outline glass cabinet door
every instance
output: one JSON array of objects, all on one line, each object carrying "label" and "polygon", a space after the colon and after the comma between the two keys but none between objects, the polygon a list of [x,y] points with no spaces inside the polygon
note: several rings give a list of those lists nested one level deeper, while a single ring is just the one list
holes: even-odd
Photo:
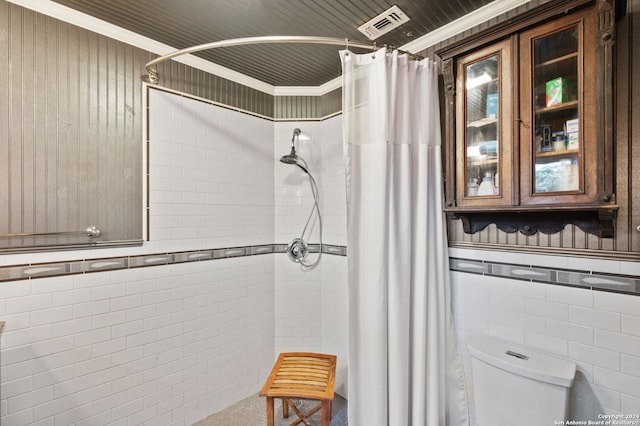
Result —
[{"label": "glass cabinet door", "polygon": [[518,231],[526,235],[557,232],[569,223],[601,237],[612,233],[612,212],[619,207],[615,203],[614,96],[615,68],[614,54],[615,6],[612,2],[551,2],[510,22],[461,40],[438,51],[442,59],[445,96],[445,210],[452,219],[460,218],[465,233],[479,232],[492,223],[506,233]]},{"label": "glass cabinet door", "polygon": [[578,66],[579,54],[579,34],[577,25],[533,40],[533,65],[534,137],[531,149],[533,153],[533,193],[576,191],[580,189],[581,158],[580,153],[581,140],[580,127],[579,70]]},{"label": "glass cabinet door", "polygon": [[465,66],[466,110],[467,114],[465,134],[466,146],[466,197],[494,195],[499,194],[499,160],[498,155],[499,135],[498,130],[499,96],[499,57],[497,54]]},{"label": "glass cabinet door", "polygon": [[457,122],[457,196],[460,205],[475,206],[489,206],[510,205],[512,164],[511,153],[512,142],[509,138],[513,128],[511,120],[505,119],[512,114],[511,84],[512,78],[510,73],[511,61],[511,45],[506,41],[481,50],[463,58],[458,63],[457,91],[460,95],[457,99],[458,116],[465,118]]},{"label": "glass cabinet door", "polygon": [[521,165],[521,201],[522,205],[591,203],[597,200],[597,150],[597,95],[595,67],[595,49],[584,46],[596,46],[596,31],[585,32],[585,28],[595,28],[595,17],[591,12],[583,11],[545,24],[522,33],[520,37],[520,77],[521,88],[520,143],[522,160]]}]

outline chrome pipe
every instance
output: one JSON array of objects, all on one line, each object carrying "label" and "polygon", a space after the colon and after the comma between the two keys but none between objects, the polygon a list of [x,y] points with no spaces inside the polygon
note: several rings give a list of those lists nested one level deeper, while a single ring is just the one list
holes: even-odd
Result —
[{"label": "chrome pipe", "polygon": [[18,237],[47,236],[66,235],[80,235],[84,234],[88,237],[94,238],[99,237],[102,233],[100,229],[94,226],[89,226],[86,230],[82,231],[67,231],[59,232],[37,233],[20,233],[4,234],[0,234],[0,238],[4,238],[9,237],[9,238]]},{"label": "chrome pipe", "polygon": [[[145,66],[149,82],[155,84],[159,83],[159,75],[155,66],[160,63],[176,57],[201,51],[224,47],[228,47],[245,45],[278,43],[291,44],[312,44],[335,45],[345,46],[347,49],[351,47],[370,49],[374,52],[378,48],[375,43],[367,43],[338,38],[307,36],[259,36],[255,37],[239,38],[206,43],[179,50],[159,57],[149,62]],[[381,47],[386,47],[397,50],[402,53],[410,55],[413,59],[425,59],[421,56],[394,48],[396,47],[385,45]]]}]

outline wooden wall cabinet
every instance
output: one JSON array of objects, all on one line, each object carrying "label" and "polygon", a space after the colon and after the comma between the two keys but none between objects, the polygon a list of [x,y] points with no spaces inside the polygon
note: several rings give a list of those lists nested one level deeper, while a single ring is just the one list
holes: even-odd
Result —
[{"label": "wooden wall cabinet", "polygon": [[474,233],[493,223],[506,232],[521,232],[526,235],[559,232],[567,223],[575,224],[585,231],[603,237],[613,237],[615,211],[613,139],[613,52],[616,1],[612,0],[556,0],[545,4],[503,24],[446,47],[436,53],[443,59],[446,105],[445,209],[450,217],[462,219],[465,232]]}]

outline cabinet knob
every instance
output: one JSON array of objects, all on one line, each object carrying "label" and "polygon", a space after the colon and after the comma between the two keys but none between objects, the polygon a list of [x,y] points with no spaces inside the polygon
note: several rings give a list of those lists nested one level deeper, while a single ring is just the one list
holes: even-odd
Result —
[{"label": "cabinet knob", "polygon": [[604,194],[606,195],[603,195],[602,199],[604,200],[602,201],[607,201],[607,202],[611,200],[611,195],[609,194]]},{"label": "cabinet knob", "polygon": [[636,229],[639,233],[640,231],[640,224]]}]

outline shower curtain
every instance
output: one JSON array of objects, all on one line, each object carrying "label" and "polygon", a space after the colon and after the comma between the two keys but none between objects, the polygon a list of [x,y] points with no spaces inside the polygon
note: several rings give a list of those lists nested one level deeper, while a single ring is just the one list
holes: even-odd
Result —
[{"label": "shower curtain", "polygon": [[341,50],[343,73],[343,125],[347,206],[348,276],[349,296],[349,425],[445,426],[469,425],[463,369],[457,351],[455,333],[451,315],[447,240],[442,208],[440,129],[437,65],[428,59],[418,62],[394,51],[390,54],[384,49],[363,55]]}]

